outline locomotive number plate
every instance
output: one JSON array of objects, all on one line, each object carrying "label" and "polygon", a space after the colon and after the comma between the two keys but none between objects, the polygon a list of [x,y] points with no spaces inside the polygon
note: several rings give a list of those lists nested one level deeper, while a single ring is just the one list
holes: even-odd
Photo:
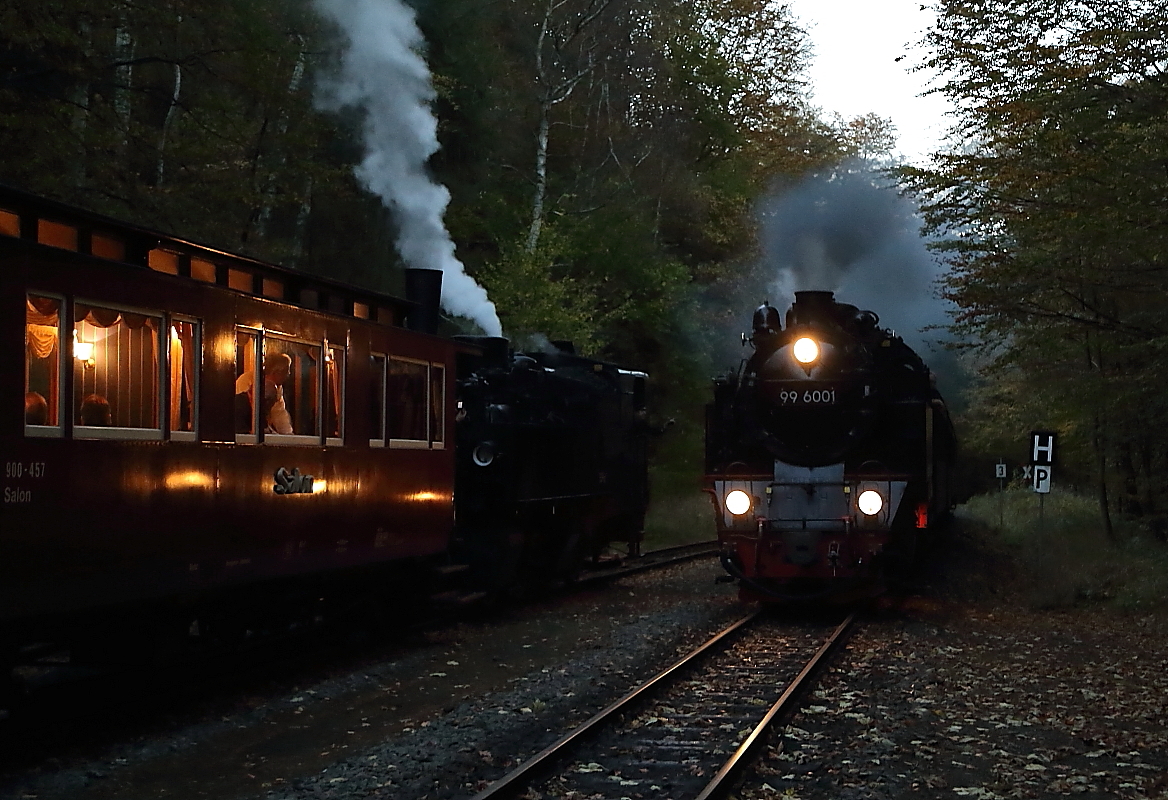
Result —
[{"label": "locomotive number plate", "polygon": [[779,402],[783,405],[834,405],[837,401],[837,390],[833,388],[820,388],[816,389],[800,389],[782,390],[778,393]]}]

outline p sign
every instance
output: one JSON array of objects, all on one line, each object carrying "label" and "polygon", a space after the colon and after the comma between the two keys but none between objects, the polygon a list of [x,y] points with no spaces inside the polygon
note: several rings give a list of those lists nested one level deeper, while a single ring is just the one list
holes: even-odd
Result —
[{"label": "p sign", "polygon": [[1043,465],[1035,465],[1033,468],[1033,490],[1038,493],[1049,493],[1051,490],[1052,467]]}]

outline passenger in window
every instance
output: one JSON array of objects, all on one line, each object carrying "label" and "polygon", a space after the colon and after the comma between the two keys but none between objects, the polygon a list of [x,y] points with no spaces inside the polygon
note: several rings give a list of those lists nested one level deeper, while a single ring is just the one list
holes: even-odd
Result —
[{"label": "passenger in window", "polygon": [[101,394],[90,394],[82,402],[79,414],[79,424],[85,426],[99,426],[103,427],[112,425],[112,411],[109,403]]},{"label": "passenger in window", "polygon": [[[294,433],[290,415],[286,407],[283,391],[283,385],[291,374],[292,358],[285,353],[271,353],[265,355],[263,364],[264,380],[263,402],[260,409],[267,433],[288,434]],[[254,374],[248,370],[236,380],[237,416],[239,418],[239,408],[243,405],[240,399],[241,395],[246,395],[248,414],[254,399]],[[237,431],[242,420],[237,419]],[[250,430],[250,424],[247,424],[244,430]]]},{"label": "passenger in window", "polygon": [[38,392],[34,391],[26,392],[25,401],[25,423],[29,425],[48,425],[48,405],[46,399]]}]

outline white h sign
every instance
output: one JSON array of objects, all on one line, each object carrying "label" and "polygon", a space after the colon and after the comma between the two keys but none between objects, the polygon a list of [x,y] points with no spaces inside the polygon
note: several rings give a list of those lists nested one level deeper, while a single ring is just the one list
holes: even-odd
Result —
[{"label": "white h sign", "polygon": [[1054,432],[1034,431],[1031,435],[1031,463],[1038,465],[1053,465],[1056,436]]}]

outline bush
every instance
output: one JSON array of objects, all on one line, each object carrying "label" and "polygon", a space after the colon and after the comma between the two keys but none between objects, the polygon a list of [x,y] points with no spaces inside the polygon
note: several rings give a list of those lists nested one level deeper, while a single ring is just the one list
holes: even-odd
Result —
[{"label": "bush", "polygon": [[1013,487],[1003,492],[976,496],[958,511],[958,515],[975,521],[1008,548],[1018,563],[1022,592],[1032,606],[1043,608],[1064,607],[1079,603],[1105,602],[1124,609],[1143,609],[1155,606],[1168,606],[1168,551],[1135,521],[1113,517],[1114,536],[1107,538],[1097,500],[1067,491],[1054,491],[1043,500],[1027,488]]},{"label": "bush", "polygon": [[704,465],[703,460],[704,432],[695,422],[681,418],[658,438],[650,469],[652,493],[646,521],[644,550],[697,542],[710,541],[716,538],[712,506],[708,495],[700,489]]}]

